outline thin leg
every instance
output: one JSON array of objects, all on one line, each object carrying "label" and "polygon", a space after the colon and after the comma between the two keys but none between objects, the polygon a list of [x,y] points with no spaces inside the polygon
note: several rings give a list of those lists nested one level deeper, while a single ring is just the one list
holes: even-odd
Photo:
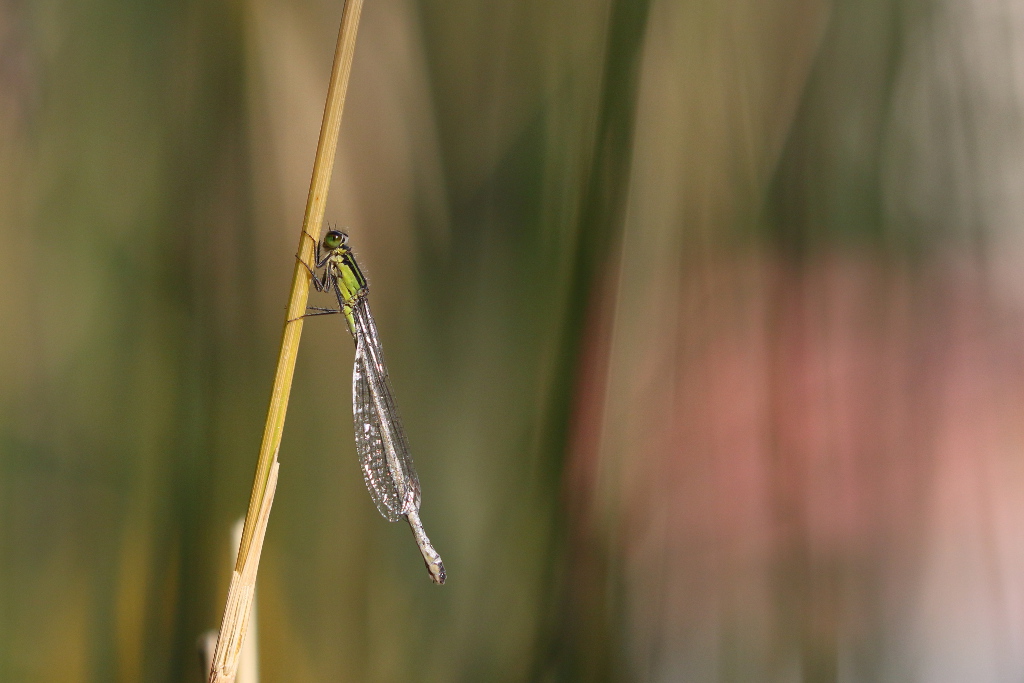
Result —
[{"label": "thin leg", "polygon": [[314,243],[314,247],[317,251],[316,256],[317,260],[319,260],[319,254],[320,244],[307,230],[302,230],[303,234]]},{"label": "thin leg", "polygon": [[[314,260],[315,268],[322,268],[328,261],[331,255],[330,251],[321,258],[321,244],[314,239],[307,231],[303,230],[303,235],[314,242],[315,250]],[[314,269],[301,258],[299,254],[296,254],[296,258],[307,270],[310,274],[311,279],[316,283],[317,279]],[[317,290],[322,292],[327,284],[326,277],[323,282],[319,283]]]},{"label": "thin leg", "polygon": [[[309,274],[311,281],[317,282],[317,276],[313,268],[303,260],[299,254],[296,254],[295,257],[298,262],[302,264]],[[318,291],[321,291],[318,287]]]},{"label": "thin leg", "polygon": [[[296,254],[296,258],[306,269],[310,276],[311,283],[319,293],[329,290],[333,287],[332,277],[329,270],[324,272],[321,278],[318,279],[315,270],[301,258],[299,254]],[[308,238],[313,240],[316,248],[314,258],[315,268],[321,268],[325,267],[333,254],[329,251],[321,257],[321,243],[316,241],[307,231],[303,230],[303,234]]]},{"label": "thin leg", "polygon": [[303,260],[299,254],[295,255],[297,261],[299,261],[306,269],[310,276],[310,280],[316,281],[317,276],[313,269]]},{"label": "thin leg", "polygon": [[318,292],[325,292],[333,287],[332,276],[329,270],[324,271],[322,277],[318,278],[314,270],[297,255],[296,256],[297,260],[306,268],[310,275],[310,279],[311,283]]},{"label": "thin leg", "polygon": [[325,270],[322,277],[318,282],[314,276],[312,281],[318,292],[324,292],[333,288],[334,283],[332,274],[329,270]]},{"label": "thin leg", "polygon": [[289,323],[297,320],[315,316],[335,314],[343,313],[343,310],[321,308],[317,307],[309,307],[306,309],[315,311],[311,313],[308,312],[296,318],[286,321]]},{"label": "thin leg", "polygon": [[[316,253],[315,258],[316,267],[319,268],[323,267],[328,261],[332,253],[330,250],[321,258],[321,254],[322,242],[315,242]],[[328,222],[329,230],[333,229]]]}]

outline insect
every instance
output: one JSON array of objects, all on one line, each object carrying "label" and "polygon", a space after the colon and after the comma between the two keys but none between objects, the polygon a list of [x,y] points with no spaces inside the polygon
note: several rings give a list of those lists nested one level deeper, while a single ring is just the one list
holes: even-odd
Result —
[{"label": "insect", "polygon": [[365,483],[378,510],[388,521],[394,522],[404,517],[410,526],[431,578],[436,584],[444,584],[446,575],[443,563],[424,531],[419,515],[421,499],[420,485],[396,405],[377,330],[369,307],[367,282],[348,244],[348,234],[330,229],[316,246],[315,267],[323,270],[321,277],[303,261],[310,274],[312,284],[318,292],[334,292],[338,302],[338,309],[309,307],[306,316],[343,313],[355,343],[355,356],[353,372],[353,414],[356,448]]}]

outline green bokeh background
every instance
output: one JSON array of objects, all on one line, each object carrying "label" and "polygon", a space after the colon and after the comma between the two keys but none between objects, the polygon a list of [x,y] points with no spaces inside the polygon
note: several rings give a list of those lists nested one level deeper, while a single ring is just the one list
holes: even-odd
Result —
[{"label": "green bokeh background", "polygon": [[[30,681],[199,680],[195,643],[200,632],[218,624],[226,587],[229,528],[246,507],[340,9],[339,3],[38,3],[5,5],[2,170],[2,378],[0,518],[0,679]],[[586,194],[603,195],[592,169],[596,152],[621,165],[631,80],[616,74],[615,93],[600,84],[609,39],[634,54],[642,28],[637,18],[621,30],[607,27],[609,8],[535,3],[492,9],[471,3],[370,3],[365,7],[328,218],[348,228],[373,285],[375,309],[424,487],[423,519],[448,564],[451,581],[442,591],[428,585],[406,528],[384,523],[370,504],[354,460],[350,411],[351,343],[339,320],[307,325],[281,453],[282,475],[260,575],[260,647],[266,680],[523,680],[546,668],[558,604],[559,486],[567,407],[584,272],[611,224],[581,227]],[[611,140],[595,142],[596,126],[606,126]],[[565,20],[579,28],[562,35]]]}]

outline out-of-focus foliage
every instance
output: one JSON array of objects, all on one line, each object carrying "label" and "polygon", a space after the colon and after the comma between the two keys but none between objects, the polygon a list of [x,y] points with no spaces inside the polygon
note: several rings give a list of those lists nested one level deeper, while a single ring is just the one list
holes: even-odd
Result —
[{"label": "out-of-focus foliage", "polygon": [[[423,519],[450,572],[446,587],[431,587],[406,528],[381,520],[362,485],[350,434],[351,343],[340,319],[307,323],[281,453],[281,477],[259,578],[260,657],[263,681],[1015,681],[1024,673],[1024,432],[1022,221],[1024,10],[997,0],[728,0],[556,0],[504,3],[426,0],[366,0],[327,216],[346,228],[371,282],[373,305],[423,486]],[[0,681],[200,681],[195,638],[218,623],[227,581],[227,531],[247,504],[340,12],[337,2],[0,2]]]}]

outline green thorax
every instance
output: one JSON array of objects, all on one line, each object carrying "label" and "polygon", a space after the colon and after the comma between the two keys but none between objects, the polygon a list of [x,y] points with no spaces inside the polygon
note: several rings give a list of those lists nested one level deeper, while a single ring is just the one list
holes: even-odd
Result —
[{"label": "green thorax", "polygon": [[346,317],[351,334],[355,337],[356,329],[352,313],[352,306],[361,298],[365,297],[368,292],[368,285],[366,279],[356,261],[354,255],[349,247],[343,245],[334,250],[331,256],[328,267],[332,270],[337,291],[343,311]]}]

